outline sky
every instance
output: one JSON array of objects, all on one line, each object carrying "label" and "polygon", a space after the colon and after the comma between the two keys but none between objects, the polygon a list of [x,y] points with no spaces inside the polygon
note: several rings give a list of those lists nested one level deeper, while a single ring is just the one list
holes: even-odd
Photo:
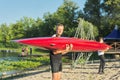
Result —
[{"label": "sky", "polygon": [[[11,24],[9,23],[14,23],[18,20],[19,20],[25,16],[26,17],[30,17],[35,19],[39,17],[40,18],[42,19],[44,14],[47,12],[53,13],[57,11],[58,7],[62,5],[63,4],[63,0],[0,0],[0,24],[4,23]],[[71,0],[73,1],[77,3],[77,4],[80,8],[82,10],[84,6],[86,0]]]}]

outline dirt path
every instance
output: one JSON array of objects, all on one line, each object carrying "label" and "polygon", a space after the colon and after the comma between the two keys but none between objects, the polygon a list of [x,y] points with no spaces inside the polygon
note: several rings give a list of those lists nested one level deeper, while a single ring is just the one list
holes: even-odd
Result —
[{"label": "dirt path", "polygon": [[[63,65],[63,69],[62,78],[61,80],[120,80],[120,63],[118,62],[107,62],[105,68],[105,73],[103,74],[97,74],[98,70],[99,63],[89,64],[88,64],[85,66],[81,67],[80,65],[76,66],[76,68],[75,69],[71,69],[70,65]],[[46,67],[42,67],[38,70],[30,71],[27,72],[23,75],[14,77],[8,80],[51,80],[51,73],[49,67],[50,66],[44,66]]]}]

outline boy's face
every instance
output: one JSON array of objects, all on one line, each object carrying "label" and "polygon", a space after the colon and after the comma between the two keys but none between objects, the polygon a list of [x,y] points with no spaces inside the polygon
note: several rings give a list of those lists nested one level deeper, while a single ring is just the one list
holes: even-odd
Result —
[{"label": "boy's face", "polygon": [[61,36],[64,30],[64,26],[58,26],[56,30],[56,34],[60,36]]}]

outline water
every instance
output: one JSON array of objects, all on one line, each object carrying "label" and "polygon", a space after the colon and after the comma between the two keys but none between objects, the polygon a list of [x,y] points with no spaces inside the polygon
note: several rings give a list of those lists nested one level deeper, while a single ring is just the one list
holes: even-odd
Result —
[{"label": "water", "polygon": [[17,56],[21,54],[17,52],[13,52],[1,51],[0,54],[0,58],[9,57],[19,57]]},{"label": "water", "polygon": [[[3,64],[3,61],[19,61],[19,59],[18,55],[20,55],[20,53],[13,51],[5,50],[1,50],[0,53],[0,64],[2,62]],[[15,70],[10,70],[12,71],[6,71],[5,73],[7,75],[15,73]],[[0,70],[0,78],[4,73],[4,70],[2,73]],[[4,69],[6,70],[6,66],[4,66],[5,68]],[[5,63],[8,64],[10,63]],[[1,66],[2,66],[2,65],[1,64]]]}]

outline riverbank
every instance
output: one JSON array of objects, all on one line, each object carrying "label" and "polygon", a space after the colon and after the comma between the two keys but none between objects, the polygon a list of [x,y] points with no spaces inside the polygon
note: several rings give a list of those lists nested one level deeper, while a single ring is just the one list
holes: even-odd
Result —
[{"label": "riverbank", "polygon": [[[98,72],[99,63],[88,64],[84,66],[77,65],[75,69],[71,69],[71,65],[65,64],[63,64],[63,67],[62,80],[120,80],[120,61],[115,61],[117,62],[106,62],[105,71],[105,73],[103,74],[97,74]],[[10,77],[6,79],[19,80],[51,80],[51,74],[50,67],[48,66],[43,66],[39,68],[40,69],[25,72],[25,73],[18,76]]]},{"label": "riverbank", "polygon": [[[22,52],[22,48],[24,47],[22,47],[17,48],[0,48],[0,52],[4,52],[9,53],[16,52],[21,54]],[[45,54],[49,52],[47,50],[43,50],[35,47],[32,47],[32,54]],[[28,49],[28,53],[30,53],[30,46],[24,48],[27,48]]]}]

